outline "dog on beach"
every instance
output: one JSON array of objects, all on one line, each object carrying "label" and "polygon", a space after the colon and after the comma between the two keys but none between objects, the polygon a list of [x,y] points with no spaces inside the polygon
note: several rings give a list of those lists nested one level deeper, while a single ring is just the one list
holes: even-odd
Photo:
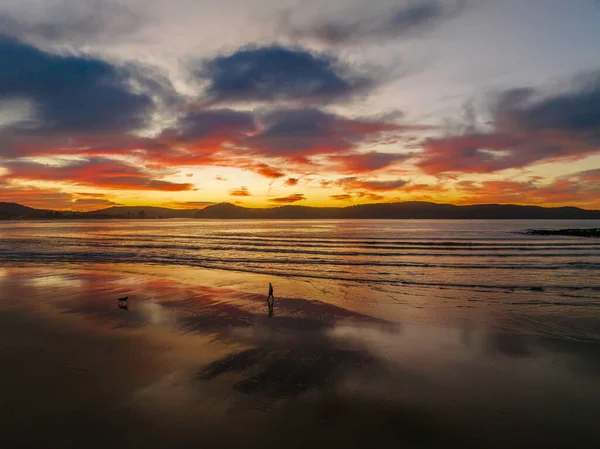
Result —
[{"label": "dog on beach", "polygon": [[118,298],[118,304],[119,308],[127,308],[128,304],[128,296],[124,297]]}]

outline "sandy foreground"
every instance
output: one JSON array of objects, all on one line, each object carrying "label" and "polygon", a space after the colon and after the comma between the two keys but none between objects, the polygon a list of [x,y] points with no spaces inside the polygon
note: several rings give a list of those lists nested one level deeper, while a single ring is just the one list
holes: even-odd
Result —
[{"label": "sandy foreground", "polygon": [[[586,312],[582,330],[544,323],[544,333],[534,331],[539,320],[526,316],[518,327],[493,313],[462,312],[449,318],[446,308],[406,307],[392,310],[372,304],[346,303],[337,291],[316,294],[313,285],[292,285],[279,278],[275,283],[276,303],[270,319],[265,299],[269,278],[185,269],[162,269],[154,266],[55,265],[0,268],[0,448],[208,447],[600,447],[600,343],[593,333],[598,330],[600,308]],[[117,297],[129,295],[128,309],[118,308]]]}]

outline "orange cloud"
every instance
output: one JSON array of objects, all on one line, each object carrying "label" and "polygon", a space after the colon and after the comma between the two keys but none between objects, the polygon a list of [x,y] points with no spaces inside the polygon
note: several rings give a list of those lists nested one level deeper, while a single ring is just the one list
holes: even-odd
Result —
[{"label": "orange cloud", "polygon": [[249,192],[247,187],[243,186],[241,188],[237,189],[233,189],[229,191],[229,194],[232,196],[238,196],[240,197],[251,196],[251,194]]},{"label": "orange cloud", "polygon": [[534,205],[577,205],[581,207],[596,208],[600,207],[600,184],[588,178],[589,174],[585,172],[581,172],[561,177],[550,184],[541,184],[536,181],[525,182],[505,181],[486,181],[478,183],[469,181],[458,182],[456,186],[461,196],[459,203],[464,204],[477,204],[490,203]]},{"label": "orange cloud", "polygon": [[104,194],[74,193],[65,192],[59,189],[45,189],[33,187],[25,187],[6,184],[0,186],[0,202],[15,202],[29,207],[41,209],[87,211],[119,204],[107,198]]},{"label": "orange cloud", "polygon": [[188,201],[184,202],[178,201],[170,201],[172,202],[163,203],[163,206],[176,209],[191,209],[193,210],[198,209],[202,209],[208,206],[216,204],[215,202],[205,201]]},{"label": "orange cloud", "polygon": [[288,204],[304,200],[306,199],[303,194],[293,194],[285,197],[274,198],[267,200],[270,202],[281,204]]},{"label": "orange cloud", "polygon": [[356,194],[359,198],[374,202],[378,202],[383,200],[386,199],[385,196],[382,195],[369,192],[357,192]]},{"label": "orange cloud", "polygon": [[350,200],[352,199],[352,195],[348,194],[337,194],[335,195],[330,195],[330,198],[337,201],[345,201]]},{"label": "orange cloud", "polygon": [[346,177],[348,178],[343,178],[337,181],[336,184],[346,190],[360,190],[358,189],[373,191],[384,192],[398,190],[408,184],[408,181],[400,179],[389,181],[365,180],[355,177]]}]

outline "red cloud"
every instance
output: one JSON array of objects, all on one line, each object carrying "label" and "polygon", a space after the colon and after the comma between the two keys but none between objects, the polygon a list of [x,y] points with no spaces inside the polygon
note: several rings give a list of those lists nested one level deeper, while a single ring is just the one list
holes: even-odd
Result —
[{"label": "red cloud", "polygon": [[295,186],[297,185],[299,180],[296,178],[289,178],[285,181],[285,185],[288,186]]},{"label": "red cloud", "polygon": [[585,172],[562,177],[547,185],[532,182],[500,181],[490,181],[478,183],[469,181],[463,181],[456,184],[462,197],[459,203],[468,204],[499,203],[506,204],[510,203],[517,204],[566,205],[578,205],[588,207],[600,207],[600,183],[585,180]]},{"label": "red cloud", "polygon": [[259,163],[251,168],[251,170],[267,178],[276,179],[285,176],[284,173],[264,163]]},{"label": "red cloud", "polygon": [[86,185],[111,189],[142,190],[174,191],[191,190],[194,185],[175,183],[155,179],[151,173],[116,160],[105,158],[91,158],[68,163],[63,166],[51,166],[39,163],[18,161],[5,164],[9,172],[4,178],[9,179],[54,181],[62,181],[79,185]]}]

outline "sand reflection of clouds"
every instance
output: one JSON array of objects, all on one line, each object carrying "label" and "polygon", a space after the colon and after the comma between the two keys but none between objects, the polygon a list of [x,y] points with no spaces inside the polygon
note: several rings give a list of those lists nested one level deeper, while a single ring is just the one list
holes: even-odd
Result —
[{"label": "sand reflection of clouds", "polygon": [[172,325],[176,323],[176,314],[173,310],[169,310],[153,300],[149,300],[141,303],[137,310],[145,317],[145,321],[151,324],[157,325],[160,324],[165,324]]},{"label": "sand reflection of clouds", "polygon": [[41,275],[29,278],[27,282],[35,287],[40,288],[60,288],[62,289],[66,287],[79,288],[84,287],[84,280],[74,276],[58,274],[54,274],[50,275]]}]

